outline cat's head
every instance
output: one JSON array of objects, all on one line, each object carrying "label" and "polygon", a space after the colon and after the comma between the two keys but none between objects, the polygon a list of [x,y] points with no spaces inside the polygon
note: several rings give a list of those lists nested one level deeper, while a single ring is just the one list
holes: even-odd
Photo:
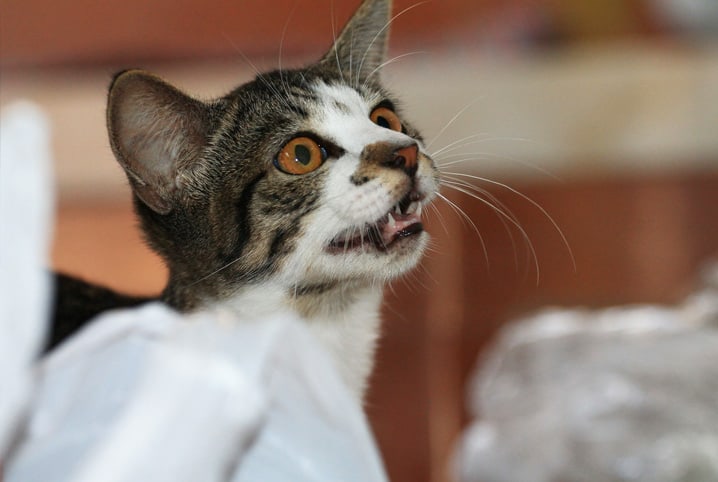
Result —
[{"label": "cat's head", "polygon": [[165,260],[170,270],[169,301],[182,308],[230,296],[245,285],[270,280],[298,293],[311,292],[347,281],[384,282],[404,273],[417,263],[428,240],[421,223],[421,209],[432,199],[438,185],[438,172],[425,150],[419,133],[406,122],[394,99],[381,85],[378,78],[385,56],[391,1],[365,0],[326,55],[319,62],[303,69],[268,72],[211,103],[193,99],[151,74],[133,69],[116,75],[109,92],[108,125],[112,148],[130,181],[146,238]]}]

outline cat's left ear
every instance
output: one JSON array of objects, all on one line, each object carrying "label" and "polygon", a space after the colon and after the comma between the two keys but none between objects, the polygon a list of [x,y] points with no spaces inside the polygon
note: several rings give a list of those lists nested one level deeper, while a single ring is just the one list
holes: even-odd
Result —
[{"label": "cat's left ear", "polygon": [[123,71],[115,77],[109,91],[107,111],[107,122],[111,146],[118,161],[125,171],[135,193],[140,200],[157,213],[168,214],[183,196],[183,179],[187,178],[207,142],[210,119],[208,106],[201,101],[191,98],[154,75],[138,70]]},{"label": "cat's left ear", "polygon": [[372,76],[377,74],[386,57],[392,0],[364,0],[343,30],[328,53],[322,59],[319,63],[328,67],[338,69],[343,77],[349,79],[353,82],[363,81]]}]

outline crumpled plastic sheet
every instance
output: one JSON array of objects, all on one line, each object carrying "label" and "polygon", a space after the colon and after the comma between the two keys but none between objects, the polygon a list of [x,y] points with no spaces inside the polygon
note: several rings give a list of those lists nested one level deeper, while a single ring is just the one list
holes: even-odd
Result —
[{"label": "crumpled plastic sheet", "polygon": [[327,356],[302,324],[288,315],[239,323],[231,312],[215,311],[183,316],[157,303],[140,308],[107,313],[41,363],[33,411],[25,438],[8,466],[6,482],[50,480],[57,481],[234,481],[382,481],[386,479],[362,410],[340,380]]},{"label": "crumpled plastic sheet", "polygon": [[9,482],[132,482],[141,481],[166,482],[280,482],[387,481],[386,475],[360,405],[340,379],[328,355],[299,320],[286,313],[259,320],[238,320],[234,314],[218,309],[183,316],[158,303],[104,314],[41,361],[36,360],[46,329],[50,282],[46,269],[52,211],[52,196],[47,125],[41,112],[27,103],[3,112],[1,130],[2,162],[0,174],[0,257],[0,479]]},{"label": "crumpled plastic sheet", "polygon": [[548,310],[506,328],[488,358],[480,360],[470,391],[470,409],[475,420],[461,438],[454,461],[454,473],[461,482],[637,481],[644,482],[718,482],[718,268],[706,271],[707,287],[677,307],[637,306],[596,311]]}]

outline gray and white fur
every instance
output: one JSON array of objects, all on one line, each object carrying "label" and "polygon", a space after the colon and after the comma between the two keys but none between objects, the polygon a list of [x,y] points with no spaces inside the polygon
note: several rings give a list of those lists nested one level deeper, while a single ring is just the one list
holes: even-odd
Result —
[{"label": "gray and white fur", "polygon": [[[140,70],[123,71],[115,77],[109,90],[107,118],[111,146],[131,185],[135,207],[148,243],[165,260],[170,276],[160,300],[185,312],[220,305],[236,312],[238,319],[255,319],[279,311],[292,313],[304,320],[329,351],[345,381],[359,398],[364,393],[380,329],[379,310],[384,285],[416,266],[429,239],[421,224],[421,209],[432,200],[438,188],[439,174],[417,131],[406,122],[395,98],[380,84],[379,75],[385,56],[391,9],[391,0],[365,0],[322,60],[303,69],[268,72],[209,103],[189,97],[156,76]],[[290,149],[289,162],[309,172],[298,174],[287,171],[279,159],[296,138],[319,150],[319,162],[308,171],[307,147]]]}]

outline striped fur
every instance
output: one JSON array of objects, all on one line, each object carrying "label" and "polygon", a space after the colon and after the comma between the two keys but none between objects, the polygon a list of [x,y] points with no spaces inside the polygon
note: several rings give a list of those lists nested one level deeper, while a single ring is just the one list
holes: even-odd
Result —
[{"label": "striped fur", "polygon": [[[358,395],[362,393],[371,367],[375,341],[378,334],[378,308],[384,283],[406,272],[418,262],[428,238],[410,212],[430,202],[438,185],[438,171],[423,149],[421,136],[402,118],[402,132],[383,127],[369,120],[375,106],[398,106],[397,100],[382,87],[377,74],[384,58],[391,3],[386,0],[366,0],[326,55],[319,62],[302,69],[269,72],[209,103],[193,99],[152,74],[137,70],[121,72],[113,81],[108,99],[108,126],[112,148],[132,185],[136,207],[147,242],[163,257],[171,273],[161,299],[183,311],[216,305],[226,306],[248,319],[284,310],[304,318],[334,355],[342,375]],[[304,175],[289,175],[276,168],[273,161],[284,145],[299,133],[309,135],[325,148],[329,158],[316,170]],[[396,152],[406,147],[417,156],[410,171]],[[386,223],[395,222],[392,211],[408,226],[392,235]]]}]

